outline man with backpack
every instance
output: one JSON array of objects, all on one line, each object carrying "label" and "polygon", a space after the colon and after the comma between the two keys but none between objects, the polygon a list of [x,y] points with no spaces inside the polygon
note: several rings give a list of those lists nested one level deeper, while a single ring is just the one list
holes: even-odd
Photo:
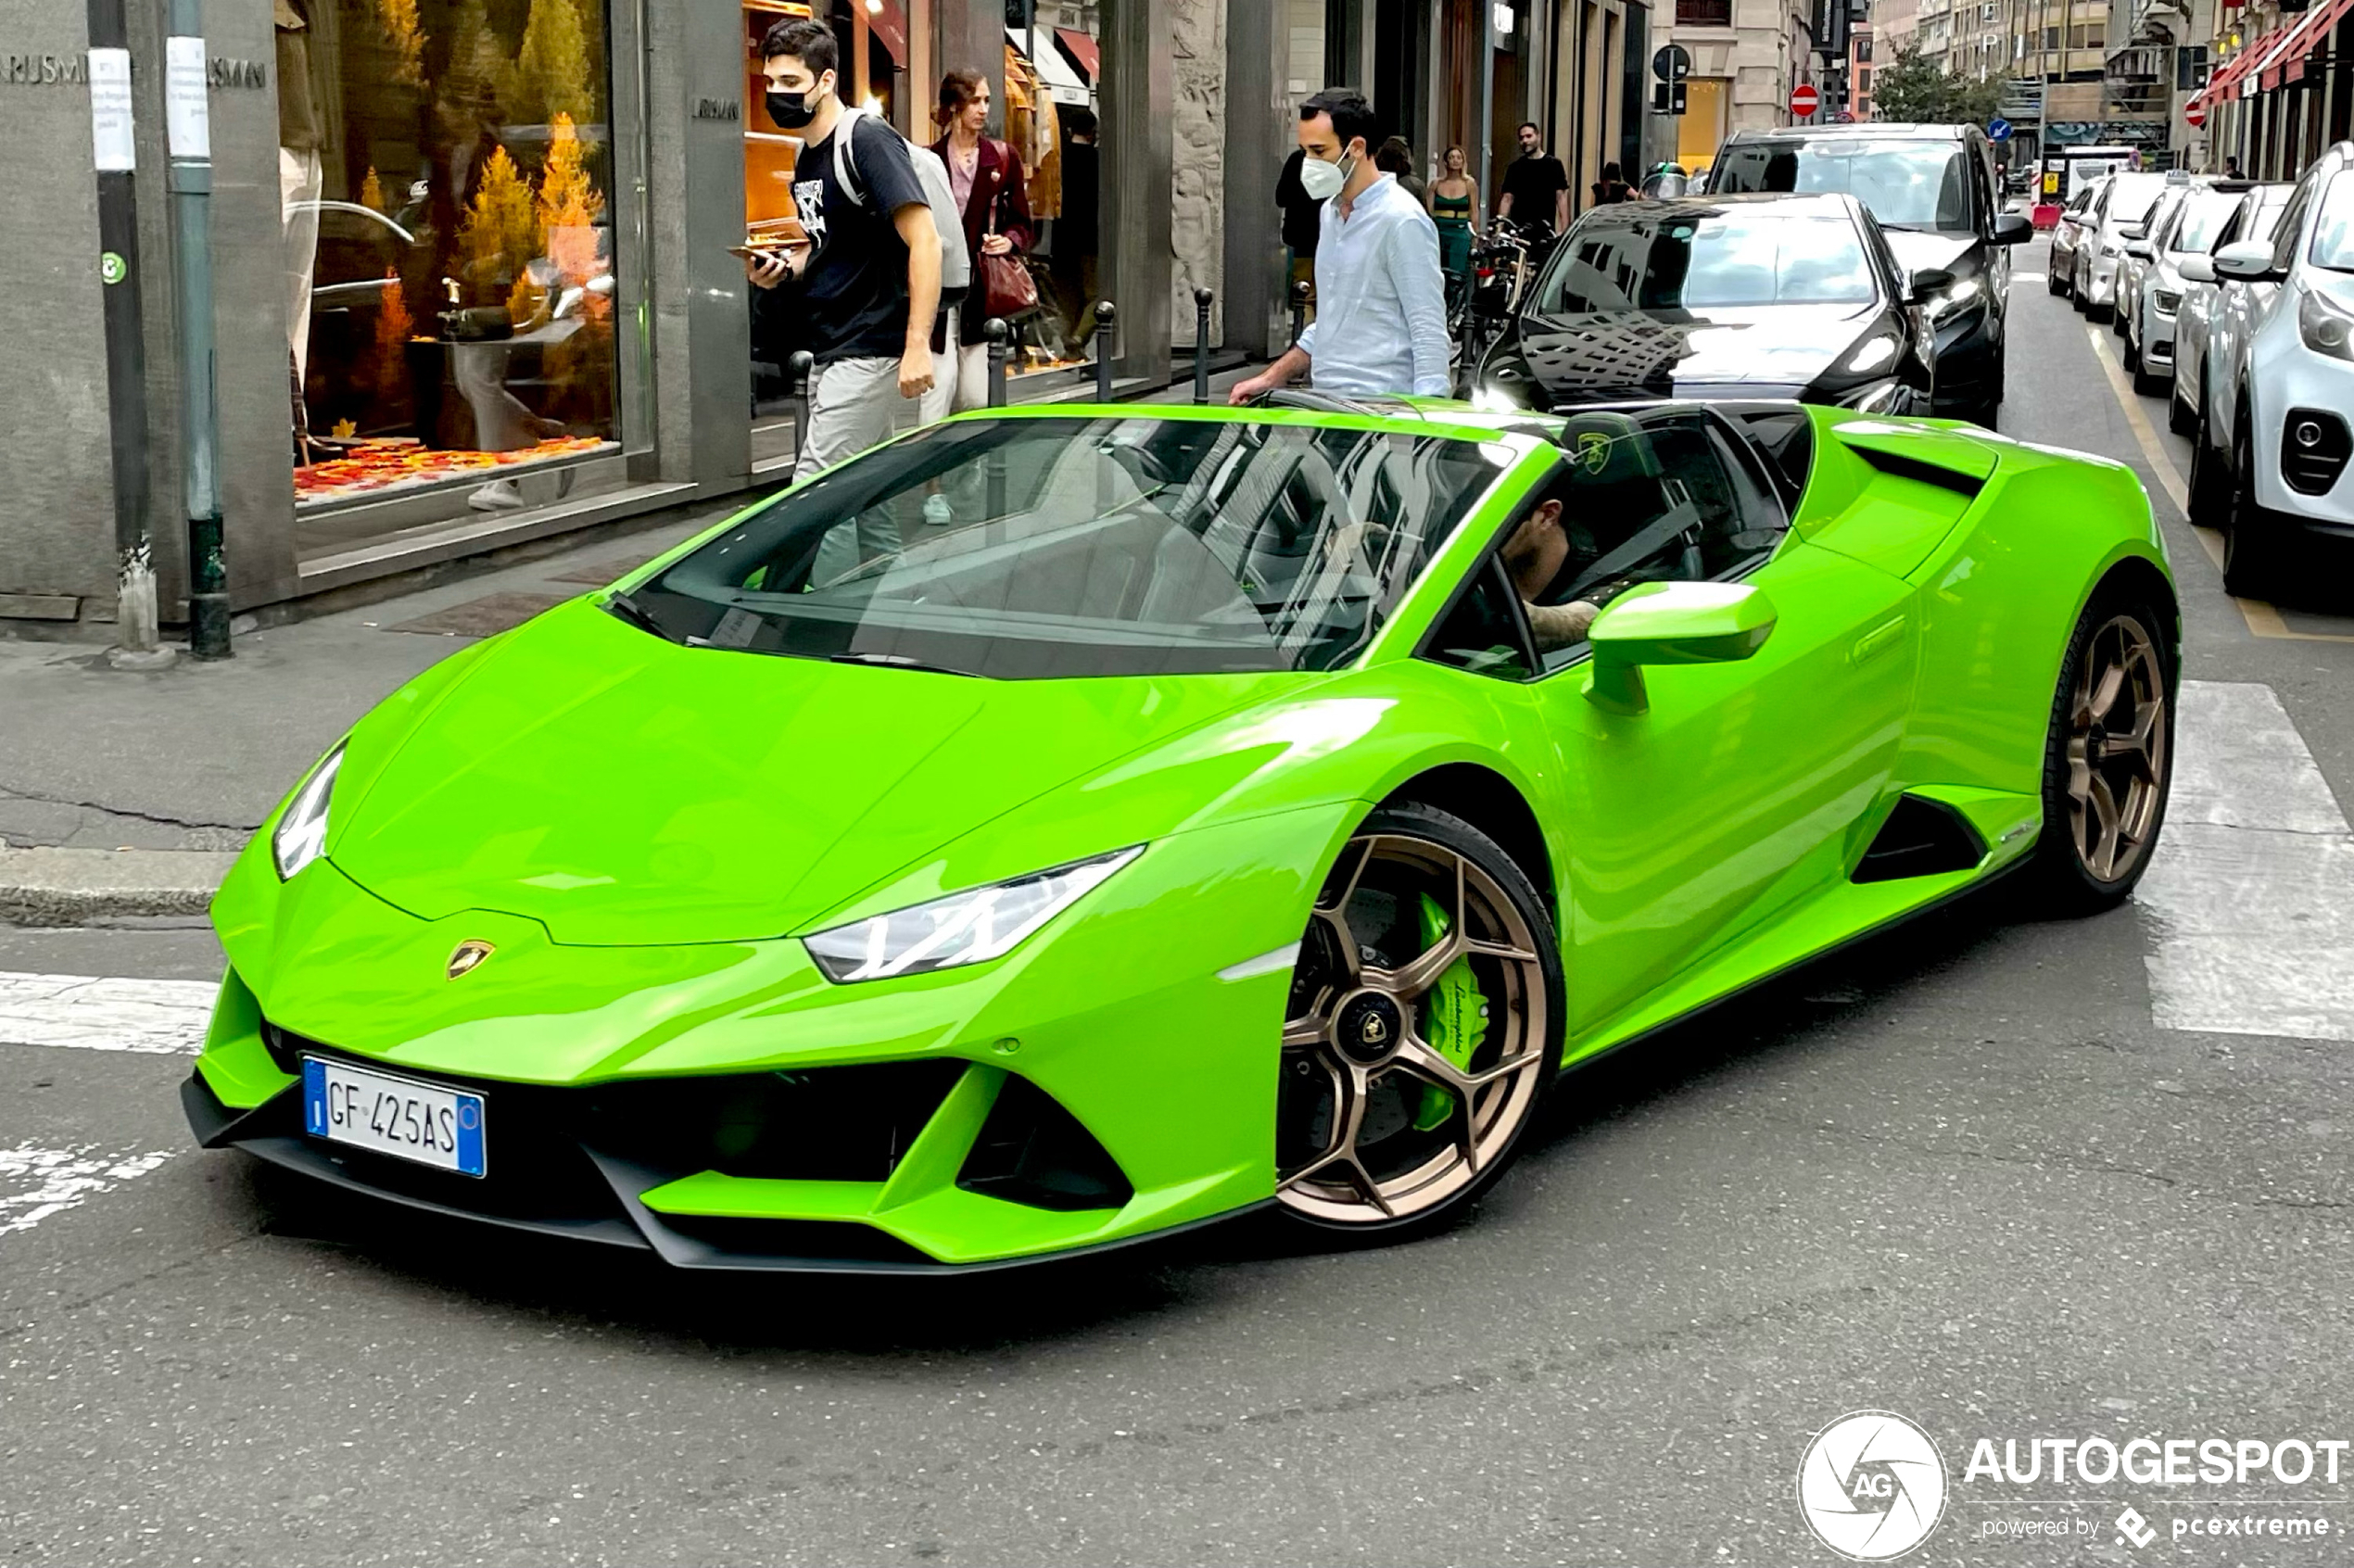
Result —
[{"label": "man with backpack", "polygon": [[[814,354],[806,429],[795,477],[805,477],[880,443],[918,417],[936,379],[930,342],[941,301],[946,237],[934,216],[935,196],[916,159],[932,156],[909,145],[891,125],[841,103],[839,48],[829,28],[814,20],[788,18],[763,37],[767,109],[778,124],[804,138],[794,174],[795,209],[810,242],[776,258],[748,258],[755,333],[778,364],[802,348]],[[953,204],[940,168],[938,200]],[[956,257],[963,258],[961,226],[954,230]]]}]

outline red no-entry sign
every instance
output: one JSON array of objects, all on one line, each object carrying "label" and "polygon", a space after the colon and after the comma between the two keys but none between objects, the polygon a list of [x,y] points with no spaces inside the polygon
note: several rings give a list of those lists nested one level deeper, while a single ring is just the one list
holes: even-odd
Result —
[{"label": "red no-entry sign", "polygon": [[1794,116],[1804,117],[1813,115],[1819,106],[1820,98],[1817,89],[1814,85],[1802,83],[1793,89],[1790,101],[1790,108]]},{"label": "red no-entry sign", "polygon": [[2207,110],[2202,103],[2195,101],[2186,106],[2183,112],[2185,120],[2193,128],[2202,127],[2207,118]]}]

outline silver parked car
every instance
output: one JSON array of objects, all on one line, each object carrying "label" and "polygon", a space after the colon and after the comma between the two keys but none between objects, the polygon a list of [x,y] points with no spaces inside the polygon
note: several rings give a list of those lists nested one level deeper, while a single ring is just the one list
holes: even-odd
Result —
[{"label": "silver parked car", "polygon": [[2208,255],[2249,185],[2246,182],[2199,181],[2161,205],[2146,238],[2128,244],[2130,283],[2120,297],[2120,320],[2124,339],[2124,362],[2138,392],[2153,396],[2166,390],[2174,374],[2178,319],[2185,287],[2179,265],[2187,255]]},{"label": "silver parked car", "polygon": [[[2208,349],[2223,285],[2210,277],[2185,277],[2175,325],[2175,373],[2170,398],[2169,427],[2182,435],[2194,434],[2204,412]],[[2246,189],[2208,246],[2208,254],[2235,242],[2271,239],[2293,188],[2286,183],[2255,185]]]}]

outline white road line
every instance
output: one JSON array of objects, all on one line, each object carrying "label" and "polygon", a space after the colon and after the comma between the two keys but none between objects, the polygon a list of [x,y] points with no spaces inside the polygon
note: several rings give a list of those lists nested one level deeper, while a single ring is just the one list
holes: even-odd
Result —
[{"label": "white road line", "polygon": [[2184,681],[2178,708],[2176,778],[2161,846],[2134,897],[2156,926],[2157,951],[2146,958],[2154,1022],[2169,1030],[2354,1042],[2354,833],[2286,711],[2267,685]]},{"label": "white road line", "polygon": [[193,1054],[200,1048],[219,986],[209,982],[121,979],[0,971],[0,1044],[19,1044],[148,1054]]},{"label": "white road line", "polygon": [[95,1154],[89,1145],[62,1149],[19,1144],[13,1148],[0,1148],[0,1235],[30,1230],[41,1222],[158,1168],[171,1156],[171,1151],[157,1151],[123,1156]]}]

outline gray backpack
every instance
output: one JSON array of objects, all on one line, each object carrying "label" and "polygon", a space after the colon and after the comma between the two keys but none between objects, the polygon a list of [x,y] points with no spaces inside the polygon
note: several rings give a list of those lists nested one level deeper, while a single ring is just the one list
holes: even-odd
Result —
[{"label": "gray backpack", "polygon": [[[970,286],[972,267],[965,238],[961,208],[956,202],[945,164],[930,148],[901,137],[926,196],[942,246],[941,285],[943,306],[960,299]],[[834,181],[864,207],[867,194],[857,181],[850,151],[858,120],[871,118],[896,137],[898,131],[863,108],[843,106],[832,142]]]}]

